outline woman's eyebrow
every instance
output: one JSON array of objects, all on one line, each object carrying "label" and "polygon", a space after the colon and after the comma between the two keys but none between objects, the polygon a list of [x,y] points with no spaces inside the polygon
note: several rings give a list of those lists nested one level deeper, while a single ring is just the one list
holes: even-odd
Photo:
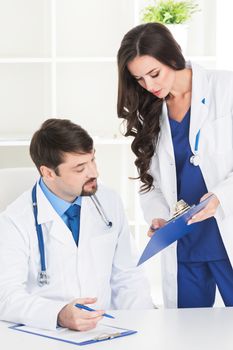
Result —
[{"label": "woman's eyebrow", "polygon": [[[147,75],[148,75],[155,71],[159,70],[159,68],[153,68],[153,69],[146,73],[144,74]],[[133,77],[138,78],[141,76],[136,76],[136,75]]]}]

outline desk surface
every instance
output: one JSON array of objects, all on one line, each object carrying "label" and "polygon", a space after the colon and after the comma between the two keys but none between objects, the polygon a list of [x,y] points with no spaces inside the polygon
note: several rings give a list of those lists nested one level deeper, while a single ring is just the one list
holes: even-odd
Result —
[{"label": "desk surface", "polygon": [[[83,349],[102,350],[188,350],[232,350],[233,346],[233,308],[216,308],[212,309],[163,309],[143,311],[112,311],[111,313],[116,316],[116,319],[105,322],[106,323],[137,330],[138,333],[130,336],[90,345],[81,348]],[[81,347],[78,346],[23,333],[8,329],[9,324],[4,322],[0,322],[0,329],[2,349],[7,350],[73,350]]]}]

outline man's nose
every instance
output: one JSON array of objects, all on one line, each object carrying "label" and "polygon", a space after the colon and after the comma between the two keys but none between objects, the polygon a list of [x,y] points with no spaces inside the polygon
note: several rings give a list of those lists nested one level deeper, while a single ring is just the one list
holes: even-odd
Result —
[{"label": "man's nose", "polygon": [[90,164],[88,167],[88,169],[87,176],[90,178],[97,178],[99,174],[98,175],[97,167],[95,162],[91,163]]}]

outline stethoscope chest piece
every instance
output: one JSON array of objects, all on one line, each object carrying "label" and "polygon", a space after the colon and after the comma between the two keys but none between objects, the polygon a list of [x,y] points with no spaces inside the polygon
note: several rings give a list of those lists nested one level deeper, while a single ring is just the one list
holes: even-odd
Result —
[{"label": "stethoscope chest piece", "polygon": [[197,155],[192,155],[190,158],[190,163],[195,166],[199,166],[200,162],[200,156],[196,154]]},{"label": "stethoscope chest piece", "polygon": [[37,281],[39,286],[42,287],[45,285],[48,285],[49,283],[49,277],[46,271],[40,271],[38,274]]},{"label": "stethoscope chest piece", "polygon": [[195,142],[194,153],[190,158],[190,163],[195,166],[199,166],[200,162],[200,156],[198,154],[199,141],[200,137],[200,128],[196,136]]}]

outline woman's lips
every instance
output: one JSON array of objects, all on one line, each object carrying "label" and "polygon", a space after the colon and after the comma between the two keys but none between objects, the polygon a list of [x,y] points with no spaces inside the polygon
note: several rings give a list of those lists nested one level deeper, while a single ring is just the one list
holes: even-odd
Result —
[{"label": "woman's lips", "polygon": [[155,96],[159,96],[161,92],[162,89],[155,91],[153,91],[153,93]]}]

